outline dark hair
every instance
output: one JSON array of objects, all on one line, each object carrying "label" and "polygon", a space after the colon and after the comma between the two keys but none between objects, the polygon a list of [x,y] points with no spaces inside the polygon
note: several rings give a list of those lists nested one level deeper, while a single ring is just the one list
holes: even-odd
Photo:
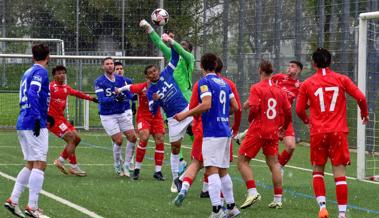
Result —
[{"label": "dark hair", "polygon": [[221,59],[221,58],[218,57],[217,60],[217,65],[215,71],[217,73],[221,73],[221,72],[223,68],[223,63]]},{"label": "dark hair", "polygon": [[317,68],[325,68],[330,66],[331,62],[331,55],[329,51],[327,49],[323,48],[317,48],[315,52],[313,53],[312,58],[313,62],[316,64]]},{"label": "dark hair", "polygon": [[260,72],[261,71],[265,72],[266,75],[268,75],[272,74],[273,70],[273,66],[272,66],[271,62],[265,59],[262,59],[259,65]]},{"label": "dark hair", "polygon": [[65,67],[62,65],[58,65],[52,69],[52,75],[54,76],[55,75],[57,71],[64,71],[66,75],[67,71],[66,67]]},{"label": "dark hair", "polygon": [[144,74],[147,75],[147,71],[151,68],[156,67],[155,65],[149,65],[147,66],[146,66],[144,70]]},{"label": "dark hair", "polygon": [[115,67],[120,65],[123,66],[123,64],[121,62],[117,61],[115,61],[114,64]]},{"label": "dark hair", "polygon": [[214,71],[216,69],[217,65],[217,58],[218,58],[215,54],[211,53],[205,53],[201,58],[201,64],[204,70],[207,71]]},{"label": "dark hair", "polygon": [[294,60],[293,60],[288,63],[296,64],[302,71],[303,69],[303,64],[301,62]]},{"label": "dark hair", "polygon": [[35,61],[41,61],[46,59],[49,54],[49,49],[47,45],[41,44],[35,44],[34,46],[33,44],[32,51],[33,57]]},{"label": "dark hair", "polygon": [[113,58],[111,57],[107,57],[102,60],[102,64],[104,65],[105,61],[110,60],[114,61],[113,60]]}]

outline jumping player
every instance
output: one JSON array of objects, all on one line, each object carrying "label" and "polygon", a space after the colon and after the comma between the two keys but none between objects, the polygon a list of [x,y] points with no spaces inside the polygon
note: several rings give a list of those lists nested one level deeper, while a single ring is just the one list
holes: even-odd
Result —
[{"label": "jumping player", "polygon": [[[74,126],[64,118],[64,111],[66,107],[67,98],[69,95],[73,96],[98,103],[97,98],[92,97],[84,93],[74,89],[65,83],[67,73],[67,69],[63,65],[58,65],[52,69],[53,80],[50,84],[50,103],[48,112],[50,124],[48,127],[49,131],[56,135],[58,137],[63,139],[67,144],[64,149],[61,153],[58,159],[54,160],[54,164],[62,173],[67,174],[69,173],[78,176],[86,176],[86,172],[80,169],[77,164],[76,156],[75,151],[77,147],[81,140]],[[64,163],[68,159],[71,166],[70,170],[66,170]]]},{"label": "jumping player", "polygon": [[[318,218],[325,218],[330,217],[326,208],[324,173],[326,161],[330,158],[332,165],[336,189],[336,194],[339,212],[339,218],[345,218],[348,201],[348,188],[345,174],[346,166],[350,164],[350,157],[348,145],[348,127],[346,113],[346,93],[355,98],[361,111],[361,118],[364,124],[368,124],[368,109],[365,96],[351,80],[348,76],[342,75],[331,70],[329,67],[331,63],[331,55],[327,49],[319,48],[312,54],[313,66],[316,70],[313,75],[303,82],[299,91],[296,108],[296,113],[305,124],[309,124],[310,130],[310,137],[311,163],[313,166],[313,187],[317,202],[320,208]],[[307,103],[310,107],[310,113],[309,118],[306,113]]]}]

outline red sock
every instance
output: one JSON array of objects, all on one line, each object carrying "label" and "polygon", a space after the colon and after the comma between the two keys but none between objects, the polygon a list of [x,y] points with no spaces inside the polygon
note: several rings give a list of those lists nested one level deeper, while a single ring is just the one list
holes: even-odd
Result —
[{"label": "red sock", "polygon": [[256,188],[255,180],[248,180],[247,182],[246,180],[246,185],[247,189]]},{"label": "red sock", "polygon": [[66,160],[69,156],[69,154],[66,149],[67,148],[65,148],[60,155],[60,156]]},{"label": "red sock", "polygon": [[324,173],[322,172],[313,172],[313,185],[314,193],[317,199],[317,201],[320,205],[320,201],[321,202],[325,203],[325,196],[326,192],[325,190]]},{"label": "red sock", "polygon": [[68,159],[69,159],[69,163],[72,164],[77,164],[77,161],[76,156],[77,155],[74,154],[70,155]]},{"label": "red sock", "polygon": [[155,157],[154,155],[155,161],[155,165],[160,166],[162,166],[164,158],[164,144],[162,143],[160,144],[156,144],[155,153]]},{"label": "red sock", "polygon": [[336,193],[337,201],[339,206],[342,205],[347,205],[348,201],[348,187],[346,182],[346,178],[344,175],[343,177],[339,177],[335,178],[336,188]]},{"label": "red sock", "polygon": [[290,153],[285,150],[279,155],[278,160],[280,161],[278,162],[282,165],[280,166],[285,166],[291,158],[293,152]]},{"label": "red sock", "polygon": [[276,187],[278,188],[274,188],[274,194],[275,196],[279,196],[280,195],[281,197],[282,193],[282,187]]},{"label": "red sock", "polygon": [[208,177],[205,173],[204,175],[203,180],[204,183],[208,183]]},{"label": "red sock", "polygon": [[146,152],[147,141],[140,141],[138,147],[137,145],[136,154],[136,162],[141,163],[142,163]]},{"label": "red sock", "polygon": [[191,187],[193,180],[192,179],[188,177],[184,177],[183,182],[184,184],[184,182],[188,182],[188,183]]}]

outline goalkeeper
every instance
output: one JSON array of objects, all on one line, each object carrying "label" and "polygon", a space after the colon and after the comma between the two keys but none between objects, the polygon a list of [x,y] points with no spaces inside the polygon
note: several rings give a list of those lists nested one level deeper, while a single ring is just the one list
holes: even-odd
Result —
[{"label": "goalkeeper", "polygon": [[[191,97],[192,91],[192,74],[194,70],[195,60],[193,54],[191,53],[193,48],[192,44],[188,40],[183,40],[180,44],[174,41],[173,47],[178,53],[180,56],[180,58],[177,66],[173,73],[174,79],[182,93],[187,102],[189,102]],[[166,60],[171,60],[171,50],[162,40],[160,36],[156,33],[151,25],[144,19],[140,21],[140,27],[144,27],[149,36],[152,42],[159,48]],[[180,153],[180,168],[179,173],[185,172],[184,171],[186,164],[182,157],[182,153]],[[187,132],[191,137],[192,142],[193,140],[193,136],[192,129],[191,125],[187,128]]]}]

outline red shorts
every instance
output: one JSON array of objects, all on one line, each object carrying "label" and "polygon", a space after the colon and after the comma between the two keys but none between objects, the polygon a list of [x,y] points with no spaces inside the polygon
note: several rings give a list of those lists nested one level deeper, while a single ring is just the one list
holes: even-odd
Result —
[{"label": "red shorts", "polygon": [[285,132],[285,137],[290,136],[295,136],[295,134],[292,121],[291,121],[287,128]]},{"label": "red shorts", "polygon": [[154,118],[150,117],[148,118],[137,118],[137,129],[138,131],[145,130],[149,130],[151,134],[163,134],[165,133],[165,129],[163,119],[161,118]]},{"label": "red shorts", "polygon": [[278,154],[278,143],[279,139],[267,139],[261,138],[261,136],[254,130],[255,131],[250,131],[250,129],[249,129],[245,138],[240,146],[239,151],[239,155],[243,155],[251,159],[255,157],[258,153],[261,147],[262,147],[264,156],[265,155],[270,155],[274,156]]},{"label": "red shorts", "polygon": [[[193,119],[192,125],[192,129],[194,136],[194,140],[192,145],[191,154],[191,159],[195,159],[201,162],[203,162],[202,150],[203,134],[202,124],[201,119],[199,122],[197,119]],[[234,161],[233,160],[233,144],[231,139],[230,154],[230,162]]]},{"label": "red shorts", "polygon": [[75,131],[75,127],[69,122],[64,118],[54,117],[53,116],[54,120],[54,126],[50,127],[48,127],[48,130],[57,136],[61,138],[63,137],[66,132],[71,131]]},{"label": "red shorts", "polygon": [[348,134],[344,132],[334,132],[332,133],[322,133],[314,135],[311,135],[310,139],[311,153],[311,165],[319,165],[324,166],[326,163],[329,157],[333,166],[344,165],[350,165],[350,157],[348,145]]}]

